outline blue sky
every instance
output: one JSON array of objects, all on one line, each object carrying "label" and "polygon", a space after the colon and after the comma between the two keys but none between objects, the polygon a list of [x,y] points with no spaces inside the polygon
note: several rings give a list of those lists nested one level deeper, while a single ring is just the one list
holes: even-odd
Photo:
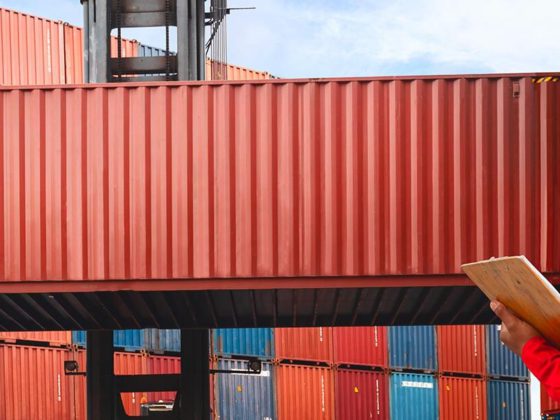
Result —
[{"label": "blue sky", "polygon": [[[548,71],[560,71],[560,0],[462,0],[230,0],[230,7],[257,6],[257,10],[236,12],[229,17],[228,24],[229,62],[266,71],[285,77],[362,76],[382,75]],[[82,13],[79,0],[0,0],[2,6],[81,25]],[[128,36],[150,45],[163,47],[163,29],[129,31]]]}]

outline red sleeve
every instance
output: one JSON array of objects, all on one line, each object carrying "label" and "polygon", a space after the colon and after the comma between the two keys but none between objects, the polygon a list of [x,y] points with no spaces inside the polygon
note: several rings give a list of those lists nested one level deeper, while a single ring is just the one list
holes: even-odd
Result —
[{"label": "red sleeve", "polygon": [[560,350],[548,344],[544,338],[540,337],[534,337],[525,344],[522,350],[522,359],[527,367],[546,389],[548,394],[553,400],[560,401]]}]

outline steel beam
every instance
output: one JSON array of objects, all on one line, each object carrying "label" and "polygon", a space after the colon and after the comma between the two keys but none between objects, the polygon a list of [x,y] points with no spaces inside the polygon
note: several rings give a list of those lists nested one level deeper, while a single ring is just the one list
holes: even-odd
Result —
[{"label": "steel beam", "polygon": [[114,418],[115,408],[114,366],[113,351],[113,331],[109,330],[105,331],[87,331],[87,408],[88,420],[110,420]]},{"label": "steel beam", "polygon": [[188,329],[181,331],[181,384],[179,401],[180,405],[180,420],[208,420],[210,417],[210,400],[209,377],[210,372],[209,355],[209,331],[205,329],[197,330]]},{"label": "steel beam", "polygon": [[177,0],[177,40],[178,50],[177,54],[178,60],[178,80],[204,80],[205,64],[204,36],[205,26],[204,0]]},{"label": "steel beam", "polygon": [[89,68],[83,72],[87,76],[86,83],[106,83],[109,79],[109,66],[108,61],[110,54],[110,8],[111,0],[96,0],[84,2],[83,7],[88,9],[84,12],[84,16],[89,20],[83,24],[89,28],[84,31],[84,36],[88,36],[88,40],[84,39],[84,55],[88,57],[83,61]]}]

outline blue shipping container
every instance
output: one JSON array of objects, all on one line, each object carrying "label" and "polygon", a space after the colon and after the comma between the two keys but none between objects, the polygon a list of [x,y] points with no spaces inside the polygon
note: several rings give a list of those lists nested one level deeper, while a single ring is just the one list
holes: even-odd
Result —
[{"label": "blue shipping container", "polygon": [[530,377],[527,369],[520,358],[506,347],[499,339],[499,325],[488,325],[486,328],[486,342],[487,350],[486,354],[487,366],[487,373],[491,376],[495,376],[512,377],[526,379]]},{"label": "blue shipping container", "polygon": [[436,379],[433,375],[422,374],[392,373],[390,376],[390,404],[391,420],[438,420],[438,389]]},{"label": "blue shipping container", "polygon": [[[263,363],[261,375],[252,375],[244,373],[226,374],[216,374],[215,379],[215,398],[216,404],[215,409],[220,420],[271,420],[276,418],[274,399],[274,387],[273,368],[271,364]],[[218,361],[218,369],[229,370],[247,370],[247,362],[231,359],[222,360]]]},{"label": "blue shipping container", "polygon": [[[114,347],[119,348],[123,348],[126,350],[145,350],[155,352],[180,352],[180,330],[167,330],[147,329],[145,330],[115,330],[113,334],[114,336]],[[86,346],[86,331],[72,331],[72,343],[82,346]]]},{"label": "blue shipping container", "polygon": [[[150,57],[165,56],[166,54],[165,49],[150,46],[142,44],[140,44],[138,49],[138,53],[139,57]],[[175,55],[175,52],[171,51],[169,55]]]},{"label": "blue shipping container", "polygon": [[213,331],[213,337],[212,337],[214,353],[220,356],[233,356],[238,355],[259,357],[265,359],[272,359],[274,355],[273,329],[269,328],[247,328],[245,329],[217,329]]},{"label": "blue shipping container", "polygon": [[144,346],[147,351],[156,352],[180,352],[181,348],[181,337],[180,330],[169,330],[147,329],[144,332]]},{"label": "blue shipping container", "polygon": [[488,420],[530,420],[530,413],[529,384],[521,382],[500,381],[490,380],[488,384],[487,396]]},{"label": "blue shipping container", "polygon": [[390,364],[390,368],[413,369],[435,371],[437,367],[435,332],[435,326],[399,326],[399,327],[389,327],[389,342]]},{"label": "blue shipping container", "polygon": [[[115,348],[123,348],[126,350],[138,350],[143,349],[144,343],[142,330],[115,330],[113,333],[113,343]],[[85,347],[87,345],[86,340],[86,331],[72,331],[72,343]]]}]

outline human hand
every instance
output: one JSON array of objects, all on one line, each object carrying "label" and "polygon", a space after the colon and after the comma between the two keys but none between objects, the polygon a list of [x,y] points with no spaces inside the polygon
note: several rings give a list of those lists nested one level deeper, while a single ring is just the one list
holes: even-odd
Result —
[{"label": "human hand", "polygon": [[492,301],[490,305],[491,308],[494,312],[502,321],[500,333],[500,340],[513,352],[520,356],[524,346],[531,338],[540,336],[539,332],[529,324],[514,315],[508,308],[498,301]]}]

